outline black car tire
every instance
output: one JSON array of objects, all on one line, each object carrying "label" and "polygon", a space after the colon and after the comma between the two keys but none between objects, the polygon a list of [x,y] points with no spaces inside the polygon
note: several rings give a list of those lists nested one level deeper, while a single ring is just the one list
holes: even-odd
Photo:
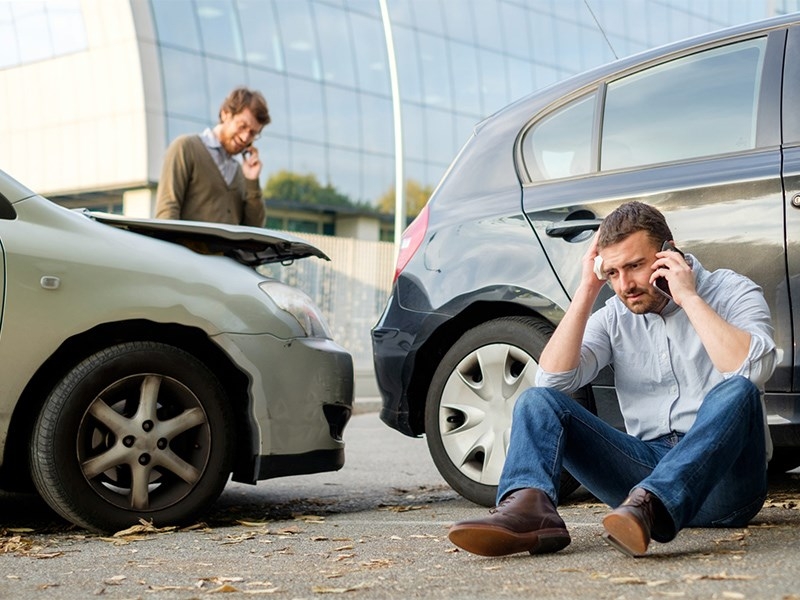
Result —
[{"label": "black car tire", "polygon": [[34,428],[29,455],[34,485],[47,503],[66,519],[89,529],[108,532],[124,529],[144,519],[158,526],[185,523],[206,509],[221,494],[232,468],[234,429],[227,398],[215,376],[199,360],[181,349],[160,343],[139,341],[115,345],[90,356],[71,369],[48,395]]},{"label": "black car tire", "polygon": [[[532,386],[538,359],[554,328],[550,324],[538,318],[514,316],[495,319],[479,325],[465,332],[452,346],[438,365],[428,390],[425,412],[426,439],[435,465],[445,480],[463,497],[480,505],[491,506],[495,504],[498,483],[508,444],[513,407],[519,394]],[[562,500],[580,485],[567,471],[562,471],[559,494]],[[589,402],[585,395],[577,394],[575,400],[588,407]]]}]

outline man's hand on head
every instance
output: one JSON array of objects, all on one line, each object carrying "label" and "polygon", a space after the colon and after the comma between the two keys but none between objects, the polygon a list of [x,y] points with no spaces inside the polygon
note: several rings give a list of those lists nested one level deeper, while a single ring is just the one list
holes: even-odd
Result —
[{"label": "man's hand on head", "polygon": [[595,260],[599,255],[597,250],[598,232],[594,236],[590,245],[582,259],[581,283],[580,285],[585,287],[588,292],[597,296],[605,283],[605,280],[599,279],[595,272]]}]

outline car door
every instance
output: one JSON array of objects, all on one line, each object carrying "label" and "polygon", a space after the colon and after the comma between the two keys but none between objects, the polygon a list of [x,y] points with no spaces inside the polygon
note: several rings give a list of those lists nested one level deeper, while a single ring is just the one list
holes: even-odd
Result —
[{"label": "car door", "polygon": [[792,389],[792,342],[790,304],[785,270],[784,221],[784,197],[781,178],[780,119],[781,79],[786,33],[784,29],[724,41],[669,56],[606,79],[533,121],[521,137],[518,155],[529,181],[523,181],[523,208],[567,294],[571,297],[580,280],[580,261],[600,220],[622,202],[635,199],[654,205],[666,215],[679,248],[696,256],[707,269],[730,267],[754,279],[763,287],[776,324],[776,341],[782,350],[779,367],[767,388],[784,392]]},{"label": "car door", "polygon": [[[787,256],[786,260],[789,297],[794,300],[793,329],[794,340],[800,340],[800,272],[800,109],[797,102],[800,97],[800,25],[790,28],[788,34],[785,61],[783,95],[783,142],[784,154],[783,171],[785,191],[786,237]],[[793,390],[800,393],[800,353],[795,351],[793,358]],[[786,312],[792,309],[791,303],[787,300]]]}]

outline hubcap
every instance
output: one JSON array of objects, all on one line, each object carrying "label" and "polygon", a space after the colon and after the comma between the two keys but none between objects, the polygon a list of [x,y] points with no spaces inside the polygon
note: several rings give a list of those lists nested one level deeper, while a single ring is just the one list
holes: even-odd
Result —
[{"label": "hubcap", "polygon": [[504,464],[509,440],[513,408],[519,395],[534,384],[534,378],[538,365],[532,357],[520,348],[506,344],[496,343],[478,348],[465,357],[452,372],[443,390],[439,414],[439,430],[445,451],[452,462],[466,477],[485,485],[497,485]]}]

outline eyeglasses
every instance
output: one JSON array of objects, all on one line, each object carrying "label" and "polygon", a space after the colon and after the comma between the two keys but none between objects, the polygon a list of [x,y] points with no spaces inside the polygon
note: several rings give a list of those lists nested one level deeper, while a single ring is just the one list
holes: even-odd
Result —
[{"label": "eyeglasses", "polygon": [[236,129],[237,134],[243,137],[246,135],[253,142],[257,140],[261,137],[260,129],[257,131],[249,127],[249,124],[239,119],[234,118],[233,124]]}]

